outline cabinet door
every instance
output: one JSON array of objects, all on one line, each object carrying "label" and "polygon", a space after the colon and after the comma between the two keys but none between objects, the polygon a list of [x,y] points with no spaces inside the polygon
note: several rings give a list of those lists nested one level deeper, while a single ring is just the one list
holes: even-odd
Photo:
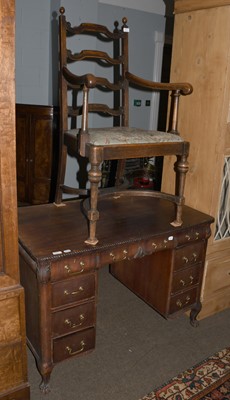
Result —
[{"label": "cabinet door", "polygon": [[55,165],[55,159],[54,155],[57,141],[57,111],[52,107],[46,106],[16,104],[16,127],[17,147],[16,151],[17,155],[17,179],[18,201],[31,204],[38,204],[47,203],[52,200],[55,184],[55,173],[57,169]]},{"label": "cabinet door", "polygon": [[29,179],[28,175],[29,169],[28,171],[29,149],[29,141],[28,134],[30,127],[30,119],[27,113],[22,110],[17,105],[16,110],[16,147],[17,169],[17,191],[18,201],[21,202],[29,203]]},{"label": "cabinet door", "polygon": [[32,204],[48,203],[49,202],[52,171],[52,137],[53,115],[52,110],[44,110],[48,112],[31,115],[30,128],[30,139],[29,164],[28,168],[29,170],[29,199]]}]

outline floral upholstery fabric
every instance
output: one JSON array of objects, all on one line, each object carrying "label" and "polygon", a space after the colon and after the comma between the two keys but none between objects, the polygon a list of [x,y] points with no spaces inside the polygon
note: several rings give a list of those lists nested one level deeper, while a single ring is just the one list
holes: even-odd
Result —
[{"label": "floral upholstery fabric", "polygon": [[[140,144],[170,142],[181,142],[184,140],[179,136],[174,134],[157,131],[153,131],[143,130],[136,128],[114,127],[116,128],[96,128],[88,130],[90,137],[89,142],[93,145],[98,146],[115,145]],[[67,133],[75,136],[80,132],[77,130],[72,130],[67,132]]]}]

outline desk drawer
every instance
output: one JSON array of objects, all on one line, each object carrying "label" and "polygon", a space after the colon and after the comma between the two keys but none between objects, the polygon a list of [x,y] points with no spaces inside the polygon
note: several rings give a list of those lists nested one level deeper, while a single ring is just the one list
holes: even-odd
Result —
[{"label": "desk drawer", "polygon": [[85,274],[81,276],[73,278],[52,284],[52,307],[57,307],[87,299],[94,298],[95,294],[95,281],[96,277],[94,273],[90,274]]},{"label": "desk drawer", "polygon": [[52,336],[56,337],[61,335],[71,333],[80,330],[85,329],[96,324],[96,311],[95,302],[88,302],[90,303],[83,304],[76,307],[72,307],[65,310],[53,313],[52,318]]},{"label": "desk drawer", "polygon": [[61,338],[53,340],[53,359],[54,363],[59,362],[65,359],[72,357],[81,355],[95,348],[95,328],[90,328]]},{"label": "desk drawer", "polygon": [[56,281],[61,280],[67,278],[76,277],[95,268],[95,262],[96,256],[93,254],[85,256],[67,257],[67,256],[56,261],[57,262],[52,262],[51,269],[51,279],[52,281]]},{"label": "desk drawer", "polygon": [[193,288],[193,289],[183,292],[171,297],[170,302],[170,309],[169,313],[172,314],[186,308],[195,303],[196,303],[197,297],[197,288]]},{"label": "desk drawer", "polygon": [[200,240],[209,238],[211,233],[210,227],[210,223],[202,225],[200,225],[195,227],[191,227],[190,229],[185,232],[180,232],[177,236],[176,234],[176,239],[177,245],[183,244],[186,242],[192,242]]},{"label": "desk drawer", "polygon": [[196,264],[196,265],[185,269],[178,272],[174,274],[172,284],[172,291],[171,289],[172,294],[174,294],[179,291],[181,291],[190,287],[198,284],[199,283],[201,268],[201,264]]},{"label": "desk drawer", "polygon": [[184,268],[192,264],[194,264],[202,261],[203,260],[204,252],[204,242],[197,242],[199,243],[194,243],[190,245],[184,246],[176,250],[175,249],[174,260],[174,271]]}]

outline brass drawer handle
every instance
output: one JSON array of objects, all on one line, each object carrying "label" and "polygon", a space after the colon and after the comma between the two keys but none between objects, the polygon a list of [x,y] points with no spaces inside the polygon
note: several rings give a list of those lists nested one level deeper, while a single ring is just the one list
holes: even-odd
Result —
[{"label": "brass drawer handle", "polygon": [[65,324],[69,326],[70,328],[74,328],[78,327],[82,325],[85,318],[84,314],[80,314],[79,318],[80,322],[77,324],[73,323],[71,320],[67,319],[65,320]]},{"label": "brass drawer handle", "polygon": [[195,240],[198,240],[199,238],[199,232],[195,232]]},{"label": "brass drawer handle", "polygon": [[177,300],[176,305],[181,308],[182,306],[182,302],[179,300]]},{"label": "brass drawer handle", "polygon": [[190,296],[187,296],[186,299],[185,303],[183,304],[180,299],[177,300],[176,305],[180,308],[181,308],[189,303],[190,299]]},{"label": "brass drawer handle", "polygon": [[191,238],[189,235],[185,235],[185,237],[189,242]]},{"label": "brass drawer handle", "polygon": [[84,352],[85,344],[84,340],[83,339],[80,343],[81,347],[79,350],[75,351],[73,351],[71,347],[67,346],[66,347],[67,352],[68,350],[69,355],[73,356],[82,352],[83,350]]},{"label": "brass drawer handle", "polygon": [[[189,277],[190,281],[186,284],[188,285],[192,285],[194,278],[191,274]],[[185,281],[181,279],[180,282],[183,287],[184,285],[185,287],[186,283]]]},{"label": "brass drawer handle", "polygon": [[67,272],[68,274],[75,275],[81,274],[84,270],[85,263],[82,261],[80,263],[81,268],[82,267],[80,271],[73,272],[69,266],[68,264],[64,266],[64,268]]},{"label": "brass drawer handle", "polygon": [[[127,258],[128,251],[126,249],[124,250],[123,251],[123,256],[122,260],[128,259]],[[110,255],[110,258],[111,256],[114,262],[116,261],[116,255],[115,257],[114,253],[111,252],[109,255]]]},{"label": "brass drawer handle", "polygon": [[182,259],[184,262],[184,263],[188,263],[189,261],[189,259],[188,258],[184,256]]},{"label": "brass drawer handle", "polygon": [[76,295],[85,290],[84,289],[81,285],[77,291],[69,292],[67,291],[69,290],[64,290],[64,294],[68,296],[69,295]]},{"label": "brass drawer handle", "polygon": [[116,260],[115,256],[111,251],[110,256],[110,258],[111,256],[114,262]]},{"label": "brass drawer handle", "polygon": [[196,262],[198,257],[198,256],[194,251],[193,256],[194,262]]},{"label": "brass drawer handle", "polygon": [[125,260],[127,257],[128,251],[127,250],[123,250],[123,254],[124,254],[123,260]]}]

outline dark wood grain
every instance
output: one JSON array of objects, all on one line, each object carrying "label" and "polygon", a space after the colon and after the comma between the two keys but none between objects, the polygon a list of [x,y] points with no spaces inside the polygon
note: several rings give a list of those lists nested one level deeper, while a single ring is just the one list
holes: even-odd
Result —
[{"label": "dark wood grain", "polygon": [[174,205],[166,200],[158,199],[154,199],[146,196],[139,198],[139,196],[127,198],[125,195],[115,199],[112,193],[110,198],[101,199],[99,202],[100,222],[98,224],[98,236],[100,240],[98,244],[92,248],[84,243],[82,239],[87,232],[88,227],[87,220],[81,210],[82,206],[82,201],[78,200],[74,201],[67,201],[60,207],[51,204],[22,208],[18,208],[19,228],[19,241],[22,246],[26,245],[27,251],[37,259],[45,259],[53,256],[53,252],[60,251],[67,249],[71,250],[70,254],[93,253],[111,247],[119,246],[122,243],[137,242],[148,238],[161,235],[174,234],[203,223],[210,223],[211,217],[186,206],[184,206],[184,222],[182,227],[172,228],[170,222],[172,219],[174,211]]},{"label": "dark wood grain", "polygon": [[39,371],[42,377],[40,388],[46,394],[49,390],[49,381],[55,363],[66,359],[86,354],[94,349],[95,341],[97,294],[97,270],[105,265],[111,264],[112,274],[163,316],[169,318],[191,308],[191,323],[197,324],[196,318],[200,309],[200,297],[207,240],[210,235],[210,225],[214,220],[210,216],[184,206],[184,226],[174,227],[170,224],[175,206],[169,201],[150,197],[140,192],[128,196],[121,192],[118,197],[116,192],[99,199],[99,209],[101,216],[98,225],[99,242],[93,247],[84,243],[82,239],[87,232],[88,224],[83,212],[83,202],[79,200],[66,202],[59,207],[53,204],[48,204],[18,208],[21,281],[25,289],[28,343],[36,358]]}]

